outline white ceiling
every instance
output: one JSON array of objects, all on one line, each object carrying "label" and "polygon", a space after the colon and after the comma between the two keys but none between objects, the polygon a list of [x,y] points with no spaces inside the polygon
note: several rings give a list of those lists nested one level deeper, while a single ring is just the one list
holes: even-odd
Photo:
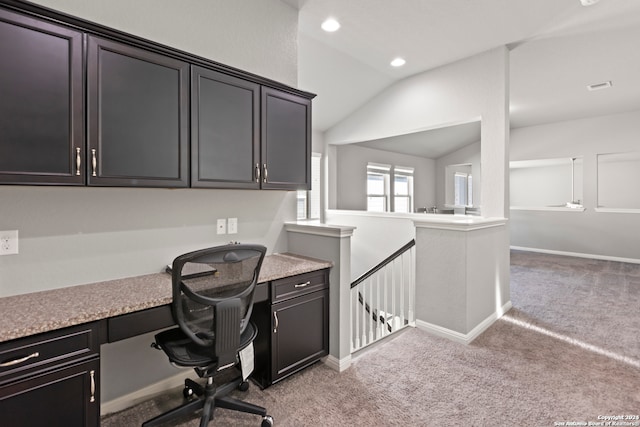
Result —
[{"label": "white ceiling", "polygon": [[481,125],[480,121],[458,124],[390,137],[356,143],[355,145],[387,151],[391,151],[425,158],[436,159],[462,148],[470,144],[480,141]]},{"label": "white ceiling", "polygon": [[[336,124],[395,81],[503,45],[511,48],[511,126],[516,127],[640,109],[640,0],[602,0],[591,7],[583,7],[578,0],[282,0],[299,9],[299,87],[317,94],[313,111],[314,129],[324,131]],[[335,33],[326,33],[320,29],[321,21],[330,16],[337,18],[343,27]],[[613,80],[612,89],[588,92],[585,85]],[[388,64],[396,55],[407,59],[405,67],[393,68]]]}]

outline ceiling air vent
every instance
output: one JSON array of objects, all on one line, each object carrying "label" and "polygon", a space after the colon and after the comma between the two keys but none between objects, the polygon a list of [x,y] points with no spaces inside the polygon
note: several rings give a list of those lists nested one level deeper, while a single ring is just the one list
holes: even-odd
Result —
[{"label": "ceiling air vent", "polygon": [[587,88],[589,91],[593,91],[600,90],[612,87],[612,83],[611,81],[607,81],[605,82],[588,85]]}]

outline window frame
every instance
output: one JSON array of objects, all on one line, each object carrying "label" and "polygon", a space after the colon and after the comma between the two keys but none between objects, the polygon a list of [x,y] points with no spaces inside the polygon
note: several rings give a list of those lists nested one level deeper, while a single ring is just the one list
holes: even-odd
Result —
[{"label": "window frame", "polygon": [[[390,205],[389,200],[390,192],[391,170],[391,165],[372,163],[370,161],[367,165],[366,176],[366,186],[367,208],[367,212],[389,212]],[[370,181],[370,176],[377,176],[382,177],[382,192],[371,193]],[[372,209],[372,205],[371,203],[372,199],[382,199],[382,210],[376,209]]]}]

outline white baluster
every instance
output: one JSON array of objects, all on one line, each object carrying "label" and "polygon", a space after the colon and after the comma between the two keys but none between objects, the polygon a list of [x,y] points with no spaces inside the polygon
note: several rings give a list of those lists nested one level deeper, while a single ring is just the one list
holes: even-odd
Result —
[{"label": "white baluster", "polygon": [[361,346],[364,347],[367,343],[367,315],[366,302],[367,304],[366,295],[366,288],[365,286],[367,282],[365,281],[360,284],[360,296],[362,296],[362,304],[360,304],[360,311],[362,318],[362,326],[359,328],[361,329],[360,340]]},{"label": "white baluster", "polygon": [[405,265],[404,260],[405,256],[404,254],[400,257],[401,279],[400,305],[400,314],[399,318],[400,322],[399,328],[404,326],[405,313],[405,293],[407,292],[407,288],[405,278]]},{"label": "white baluster", "polygon": [[380,271],[378,271],[375,276],[376,276],[375,295],[376,293],[375,304],[372,300],[371,305],[371,310],[373,314],[374,312],[376,317],[375,322],[376,326],[375,327],[375,339],[378,340],[382,337],[382,332],[380,329]]},{"label": "white baluster", "polygon": [[359,343],[358,328],[358,307],[357,294],[358,286],[351,289],[350,297],[351,299],[351,319],[350,323],[351,325],[351,351],[352,353],[360,347]]}]

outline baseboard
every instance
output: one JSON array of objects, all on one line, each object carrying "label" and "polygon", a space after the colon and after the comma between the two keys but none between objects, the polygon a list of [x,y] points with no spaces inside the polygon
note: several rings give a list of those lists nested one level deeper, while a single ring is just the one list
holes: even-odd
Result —
[{"label": "baseboard", "polygon": [[171,389],[184,385],[185,378],[189,376],[190,370],[186,372],[183,371],[178,374],[155,383],[143,388],[119,397],[110,401],[101,403],[100,410],[101,415],[105,415],[111,413],[120,411],[128,408],[149,399],[154,396],[165,392]]},{"label": "baseboard", "polygon": [[[160,381],[143,388],[119,397],[110,401],[101,403],[100,411],[101,415],[104,415],[126,409],[151,398],[154,396],[183,385],[185,379],[189,376],[190,370],[179,373],[173,376]],[[341,360],[331,355],[325,358],[324,363],[332,369],[341,372],[347,369],[351,364],[351,354]]]},{"label": "baseboard", "polygon": [[342,372],[348,368],[351,364],[351,355],[346,356],[342,359],[339,359],[331,355],[329,355],[325,358],[324,362],[327,366],[336,371]]},{"label": "baseboard", "polygon": [[493,313],[471,330],[469,333],[465,334],[455,331],[417,319],[416,320],[416,327],[420,329],[441,337],[463,344],[468,345],[483,332],[487,329],[501,316],[512,308],[512,303],[509,301],[501,307],[500,310]]},{"label": "baseboard", "polygon": [[535,248],[524,247],[516,246],[510,246],[510,249],[530,252],[534,252],[548,254],[566,256],[611,261],[639,264],[640,264],[640,259],[618,257],[602,255],[592,254],[578,253],[572,252],[551,250]]}]

